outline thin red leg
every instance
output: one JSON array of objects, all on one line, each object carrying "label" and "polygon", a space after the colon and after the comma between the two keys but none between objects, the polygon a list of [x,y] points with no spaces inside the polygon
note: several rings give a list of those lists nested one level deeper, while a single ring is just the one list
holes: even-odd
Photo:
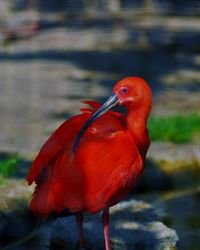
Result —
[{"label": "thin red leg", "polygon": [[81,213],[77,213],[76,216],[76,221],[78,229],[79,235],[79,239],[81,249],[82,248],[84,247],[84,243],[83,228],[83,214]]},{"label": "thin red leg", "polygon": [[110,245],[109,230],[109,208],[107,208],[103,210],[102,218],[102,222],[104,229],[104,235],[106,250],[110,250]]}]

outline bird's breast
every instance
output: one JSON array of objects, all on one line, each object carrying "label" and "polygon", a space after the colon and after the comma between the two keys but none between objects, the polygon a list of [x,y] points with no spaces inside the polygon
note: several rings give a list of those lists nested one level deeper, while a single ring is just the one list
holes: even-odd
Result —
[{"label": "bird's breast", "polygon": [[74,164],[76,168],[81,174],[81,181],[79,182],[82,186],[80,188],[83,194],[83,210],[85,210],[94,213],[108,206],[112,206],[118,202],[129,192],[142,170],[142,162],[141,157],[137,148],[129,134],[125,131],[118,131],[108,136],[96,137],[92,140],[85,140],[81,143],[74,160]]}]

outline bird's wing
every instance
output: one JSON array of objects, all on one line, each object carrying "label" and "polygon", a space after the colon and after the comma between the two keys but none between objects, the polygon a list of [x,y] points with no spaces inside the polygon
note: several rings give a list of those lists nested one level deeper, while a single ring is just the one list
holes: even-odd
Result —
[{"label": "bird's wing", "polygon": [[36,184],[38,180],[39,181],[41,175],[44,169],[48,167],[49,168],[55,160],[66,148],[71,146],[73,140],[75,135],[82,125],[86,120],[89,116],[85,114],[81,114],[73,117],[70,119],[64,122],[50,137],[42,147],[40,151],[33,162],[31,167],[26,178],[30,186],[35,180]]},{"label": "bird's wing", "polygon": [[[136,147],[132,141],[124,132],[118,132],[113,135],[93,140],[83,141],[75,154],[70,155],[67,149],[57,154],[56,158],[48,163],[48,168],[40,169],[40,174],[37,178],[37,184],[30,206],[32,211],[46,217],[52,210],[59,212],[67,208],[72,212],[87,211],[94,213],[99,211],[108,206],[111,206],[115,204],[125,196],[130,190],[134,182],[140,174],[142,169],[142,163]],[[43,171],[44,176],[41,175]]]},{"label": "bird's wing", "polygon": [[[116,131],[120,131],[123,129],[123,125],[120,119],[111,112],[108,112],[95,121],[88,129],[82,139],[79,147],[84,148],[81,145],[87,145],[87,150],[79,150],[73,155],[72,149],[74,140],[80,129],[91,114],[85,113],[73,117],[65,122],[54,132],[41,149],[31,167],[27,176],[27,180],[30,185],[34,180],[37,185],[30,205],[30,208],[34,211],[45,216],[53,210],[60,211],[64,208],[69,208],[73,211],[78,211],[83,208],[83,203],[81,197],[85,198],[85,188],[84,181],[86,177],[92,175],[88,172],[84,172],[88,162],[88,170],[94,166],[95,161],[98,161],[98,169],[100,169],[101,165],[112,163],[116,163],[112,157],[114,156],[107,157],[104,153],[103,145],[98,143],[101,139],[112,136]],[[76,162],[79,154],[78,152],[84,152],[89,157],[83,158],[83,162],[80,161]],[[116,149],[115,155],[119,155],[120,151]],[[109,141],[105,145],[108,149]],[[114,149],[117,145],[110,145]],[[102,152],[98,155],[96,151]],[[116,142],[120,144],[123,144],[120,142]],[[86,203],[87,206],[88,201]]]},{"label": "bird's wing", "polygon": [[[71,148],[72,151],[72,145],[74,141],[75,137],[78,133],[80,129],[87,119],[90,117],[91,113],[83,113],[73,117],[63,123],[50,137],[42,147],[40,151],[36,157],[29,171],[26,179],[30,186],[35,180],[36,184],[44,169],[52,165],[51,163],[67,148]],[[87,131],[86,136],[90,136],[94,137],[94,130],[96,135],[96,136],[104,130],[108,130],[114,128],[119,129],[119,126],[122,122],[123,117],[121,114],[114,112],[110,111],[95,122]],[[94,103],[96,102],[91,102]]]}]

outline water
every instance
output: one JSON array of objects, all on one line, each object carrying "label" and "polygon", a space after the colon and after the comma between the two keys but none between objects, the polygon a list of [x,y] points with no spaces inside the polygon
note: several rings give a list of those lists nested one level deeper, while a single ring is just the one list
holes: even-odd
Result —
[{"label": "water", "polygon": [[155,208],[159,217],[165,224],[171,228],[175,229],[178,235],[179,239],[177,248],[183,250],[195,250],[199,249],[200,239],[199,240],[200,227],[200,223],[199,210],[200,204],[199,181],[199,170],[190,169],[172,174],[170,177],[170,184],[166,191],[159,191],[159,187],[156,192],[149,192],[148,190],[146,194],[140,194],[136,195],[136,199],[142,199],[151,203]]},{"label": "water", "polygon": [[[113,85],[116,81],[127,75],[139,75],[144,77],[149,83],[156,97],[163,93],[174,92],[180,93],[185,89],[191,96],[196,96],[199,89],[198,71],[199,61],[196,52],[199,48],[199,21],[194,11],[200,7],[197,0],[190,5],[186,3],[181,5],[158,1],[148,2],[142,4],[138,1],[116,1],[111,0],[112,4],[104,1],[96,1],[92,4],[85,1],[60,1],[59,4],[53,0],[47,3],[39,1],[24,1],[20,0],[12,3],[13,16],[9,15],[10,8],[5,3],[1,3],[7,18],[2,18],[5,27],[10,33],[14,28],[16,37],[9,40],[9,36],[2,36],[3,43],[0,47],[0,70],[1,120],[2,134],[0,138],[0,150],[19,151],[26,155],[31,153],[35,154],[48,135],[62,120],[60,114],[64,114],[63,118],[78,112],[80,105],[79,100],[85,98],[93,98],[101,100],[110,92]],[[35,32],[24,34],[21,30],[30,27],[25,25],[23,19],[36,22],[38,26]],[[186,14],[190,16],[187,21],[182,17]],[[29,11],[29,18],[24,14]],[[59,120],[51,119],[59,116]],[[24,9],[23,15],[19,10]],[[188,108],[192,108],[192,103]],[[183,73],[187,70],[188,74]]]}]

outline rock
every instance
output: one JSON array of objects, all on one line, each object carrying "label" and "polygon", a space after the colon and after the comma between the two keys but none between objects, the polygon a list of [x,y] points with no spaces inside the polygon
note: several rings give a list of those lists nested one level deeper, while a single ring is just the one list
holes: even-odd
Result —
[{"label": "rock", "polygon": [[1,213],[0,216],[0,237],[1,237],[5,229],[8,225],[8,221],[6,215],[3,213]]},{"label": "rock", "polygon": [[187,163],[195,160],[195,161],[199,162],[200,160],[200,154],[198,148],[199,150],[200,144],[200,140],[198,140],[194,143],[190,143],[179,145],[181,144],[176,144],[169,142],[153,142],[150,147],[147,154],[148,157],[156,162],[163,161],[167,161],[171,163],[176,162],[183,162]]},{"label": "rock", "polygon": [[17,209],[21,207],[22,207],[26,206],[30,199],[33,192],[34,188],[33,186],[28,186],[26,181],[21,179],[13,178],[11,179],[5,179],[4,182],[5,182],[4,185],[0,185],[0,212],[4,212]]},{"label": "rock", "polygon": [[[122,202],[111,209],[111,214],[110,219],[111,223],[110,228],[110,232],[112,249],[117,250],[121,250],[130,249],[134,250],[138,249],[151,250],[167,250],[175,247],[178,237],[175,231],[165,226],[162,222],[158,221],[153,208],[147,203],[140,201],[131,200],[126,202]],[[73,217],[68,217],[63,219],[59,218],[53,223],[51,235],[51,242],[52,248],[60,246],[60,249],[65,246],[65,249],[77,249],[78,243],[78,235],[75,220]],[[84,224],[84,233],[88,249],[99,250],[104,248],[103,230],[102,229],[100,214],[90,216],[86,214]]]}]

